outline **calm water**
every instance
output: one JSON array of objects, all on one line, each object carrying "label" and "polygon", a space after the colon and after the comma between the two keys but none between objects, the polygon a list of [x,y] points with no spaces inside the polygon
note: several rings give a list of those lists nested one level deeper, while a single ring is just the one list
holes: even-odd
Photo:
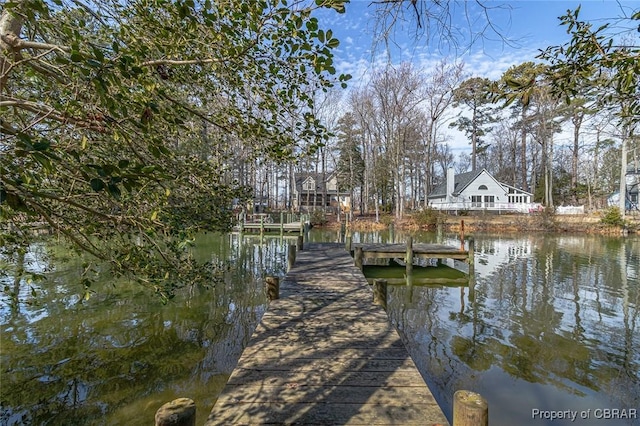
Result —
[{"label": "calm water", "polygon": [[[603,419],[607,409],[640,409],[640,338],[638,334],[640,299],[640,238],[612,239],[593,237],[555,236],[490,237],[476,236],[476,288],[472,299],[467,288],[446,287],[394,286],[389,290],[389,314],[406,341],[412,355],[446,414],[450,416],[452,395],[459,388],[480,392],[489,401],[491,425],[640,424],[640,420]],[[105,282],[89,301],[79,302],[80,289],[68,284],[69,278],[80,273],[79,261],[47,263],[38,253],[55,250],[55,246],[37,246],[29,256],[29,268],[48,271],[49,279],[37,288],[38,298],[28,297],[29,287],[23,284],[25,303],[13,308],[4,302],[0,304],[1,345],[0,350],[0,424],[151,424],[156,409],[165,402],[184,395],[196,400],[201,425],[265,308],[262,279],[266,273],[284,275],[287,240],[269,239],[264,240],[206,236],[199,241],[197,254],[202,258],[229,259],[235,265],[222,286],[185,292],[165,307],[134,284]],[[532,419],[535,410],[589,412],[590,421]],[[354,234],[354,241],[381,242],[403,241],[404,235],[385,233]],[[336,241],[337,233],[311,232],[312,241]],[[433,242],[436,237],[429,234],[412,234],[416,242]],[[453,236],[446,242],[459,245]]]},{"label": "calm water", "polygon": [[162,404],[178,397],[187,396],[197,401],[198,424],[202,424],[238,359],[266,305],[263,289],[263,275],[268,274],[283,275],[286,267],[286,242],[268,238],[263,245],[250,238],[239,241],[237,237],[205,235],[198,242],[196,255],[203,260],[211,256],[216,260],[230,260],[234,266],[223,283],[209,289],[194,289],[179,295],[166,306],[137,284],[105,282],[92,288],[98,292],[87,301],[80,301],[81,287],[69,285],[69,278],[79,275],[81,261],[57,261],[52,264],[43,259],[45,253],[61,249],[53,244],[34,247],[27,260],[29,270],[49,270],[47,282],[36,286],[38,296],[33,300],[28,286],[23,282],[22,297],[27,303],[11,308],[4,299],[0,304],[1,343],[0,348],[0,425],[153,424],[154,413]]}]

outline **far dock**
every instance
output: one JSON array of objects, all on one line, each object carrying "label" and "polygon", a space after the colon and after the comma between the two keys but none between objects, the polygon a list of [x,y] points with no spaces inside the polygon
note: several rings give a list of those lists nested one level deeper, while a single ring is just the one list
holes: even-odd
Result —
[{"label": "far dock", "polygon": [[[413,262],[415,258],[433,259],[452,259],[466,262],[469,267],[468,273],[471,284],[474,282],[474,239],[468,239],[468,250],[464,250],[464,243],[461,243],[460,250],[455,247],[439,244],[428,244],[424,243],[414,244],[410,236],[405,244],[352,244],[355,265],[362,271],[365,259],[402,259],[405,263],[407,276],[410,276],[413,266]],[[350,241],[347,246],[351,246]]]},{"label": "far dock", "polygon": [[406,350],[395,328],[391,325],[383,308],[373,304],[373,292],[342,244],[315,244],[304,246],[304,250],[299,252],[294,266],[280,285],[280,298],[272,301],[242,355],[226,386],[212,410],[206,425],[280,424],[355,425],[395,424],[408,425],[449,425],[446,418]]}]

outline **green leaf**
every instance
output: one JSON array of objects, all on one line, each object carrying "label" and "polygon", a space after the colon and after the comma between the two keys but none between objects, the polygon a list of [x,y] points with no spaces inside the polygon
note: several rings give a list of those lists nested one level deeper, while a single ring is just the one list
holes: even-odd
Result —
[{"label": "green leaf", "polygon": [[101,179],[97,178],[93,178],[92,180],[91,178],[90,184],[93,190],[97,192],[98,192],[104,189],[105,188],[105,184],[104,183]]}]

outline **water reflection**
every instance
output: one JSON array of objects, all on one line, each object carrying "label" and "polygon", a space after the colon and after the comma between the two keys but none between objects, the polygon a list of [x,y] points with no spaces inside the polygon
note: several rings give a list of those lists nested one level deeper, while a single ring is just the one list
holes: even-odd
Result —
[{"label": "water reflection", "polygon": [[[640,405],[639,354],[637,348],[640,342],[637,331],[640,296],[638,277],[640,266],[640,239],[609,239],[590,237],[562,237],[537,236],[522,238],[476,237],[476,275],[475,298],[465,300],[464,288],[390,287],[388,307],[391,319],[403,333],[415,360],[447,413],[451,412],[452,396],[456,389],[471,389],[484,395],[489,400],[491,425],[544,424],[544,420],[532,420],[532,410],[638,409]],[[607,419],[606,424],[640,424],[638,419]],[[602,424],[603,419],[592,418],[584,424]],[[556,420],[552,424],[572,424],[570,420]]]},{"label": "water reflection", "polygon": [[124,282],[113,283],[107,278],[93,288],[97,293],[87,301],[80,302],[79,289],[70,284],[81,270],[79,259],[55,262],[46,261],[46,256],[37,256],[44,250],[56,251],[58,247],[52,242],[43,243],[28,254],[34,258],[24,264],[28,267],[49,270],[47,280],[36,286],[38,297],[33,299],[25,282],[20,284],[19,305],[0,304],[0,325],[2,334],[0,392],[0,424],[149,424],[158,406],[177,397],[185,396],[193,398],[198,403],[199,423],[203,422],[238,359],[266,305],[262,279],[266,274],[283,276],[286,264],[286,241],[282,239],[251,240],[234,235],[208,235],[200,236],[194,252],[198,260],[230,261],[231,267],[220,284],[208,288],[194,287],[187,289],[165,306],[138,285]]}]

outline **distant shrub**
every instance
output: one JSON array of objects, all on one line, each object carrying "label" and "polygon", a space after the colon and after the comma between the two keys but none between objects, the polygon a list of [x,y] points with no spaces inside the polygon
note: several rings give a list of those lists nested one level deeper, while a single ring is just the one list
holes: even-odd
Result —
[{"label": "distant shrub", "polygon": [[415,223],[420,227],[429,227],[429,228],[437,226],[438,221],[442,219],[439,211],[429,208],[424,209],[424,210],[416,212],[412,215]]},{"label": "distant shrub", "polygon": [[321,226],[325,225],[327,222],[324,211],[320,210],[315,210],[310,213],[310,223],[314,225]]},{"label": "distant shrub", "polygon": [[381,223],[387,226],[389,226],[394,222],[394,218],[392,215],[386,214],[382,214],[384,215],[381,215],[379,220],[380,222]]},{"label": "distant shrub", "polygon": [[601,223],[611,226],[616,226],[621,227],[625,225],[625,223],[620,210],[618,206],[613,206],[606,209],[601,219]]}]

